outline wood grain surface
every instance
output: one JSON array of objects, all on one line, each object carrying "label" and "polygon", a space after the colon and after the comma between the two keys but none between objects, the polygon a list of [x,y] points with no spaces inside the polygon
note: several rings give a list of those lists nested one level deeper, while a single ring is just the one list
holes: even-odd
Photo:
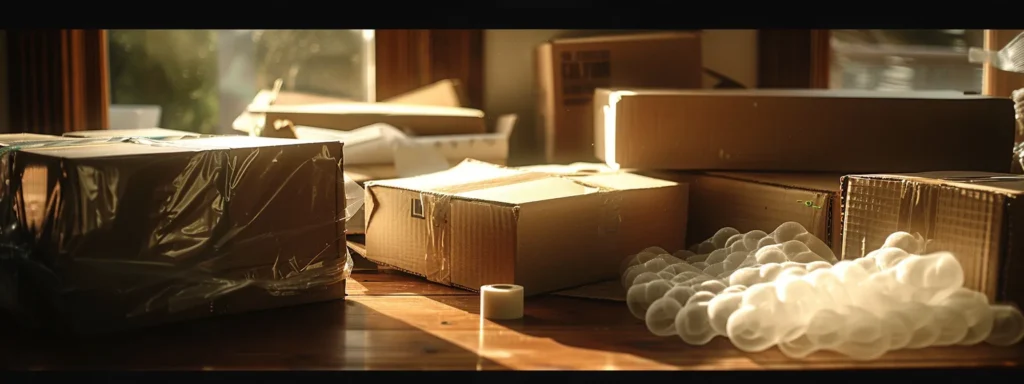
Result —
[{"label": "wood grain surface", "polygon": [[856,362],[833,353],[817,353],[804,360],[789,360],[775,349],[755,354],[742,353],[720,338],[703,347],[689,347],[676,337],[657,337],[648,332],[642,321],[633,318],[623,303],[552,296],[528,298],[524,319],[504,322],[480,321],[477,294],[431,283],[420,278],[386,270],[375,272],[356,272],[349,281],[347,300],[196,321],[101,337],[63,340],[23,333],[9,327],[0,348],[0,368],[23,370],[67,369],[160,370],[269,370],[292,369],[328,370],[351,369],[499,370],[506,369],[529,370],[708,370],[907,368],[1015,367],[1024,362],[1024,347],[1003,348],[987,346],[935,348],[893,352],[874,362]]}]

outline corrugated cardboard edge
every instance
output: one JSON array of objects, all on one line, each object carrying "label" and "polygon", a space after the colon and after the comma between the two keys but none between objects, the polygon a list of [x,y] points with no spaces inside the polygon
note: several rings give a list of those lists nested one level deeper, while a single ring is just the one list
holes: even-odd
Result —
[{"label": "corrugated cardboard edge", "polygon": [[[842,221],[844,234],[841,260],[846,259],[846,242],[845,229],[848,198],[850,180],[855,178],[880,180],[900,182],[905,194],[909,184],[918,185],[912,188],[916,190],[921,185],[932,187],[939,187],[946,186],[976,191],[984,193],[1003,195],[1004,201],[1002,219],[1005,224],[1001,230],[1000,249],[1004,250],[997,255],[997,263],[999,270],[999,280],[996,284],[997,299],[1005,300],[1023,300],[1024,290],[1014,289],[1018,283],[1016,278],[1017,259],[1024,256],[1024,251],[1015,248],[1016,243],[1013,239],[1022,233],[1018,234],[1022,229],[1014,225],[1014,218],[1020,218],[1024,221],[1024,212],[1014,212],[1015,204],[1024,193],[1000,188],[986,187],[975,184],[919,176],[892,174],[852,174],[841,177],[841,200],[843,217]],[[1022,301],[1018,305],[1024,304]]]},{"label": "corrugated cardboard edge", "polygon": [[838,257],[839,260],[846,260],[846,245],[847,239],[845,235],[846,217],[847,212],[849,181],[852,175],[843,175],[840,180],[841,189],[840,192],[840,210],[841,214],[840,227],[839,229],[843,235],[842,238],[842,244],[840,245],[841,253]]},{"label": "corrugated cardboard edge", "polygon": [[[849,175],[843,175],[839,177],[839,190],[827,190],[811,186],[797,186],[765,180],[758,180],[747,178],[733,176],[726,173],[712,172],[697,174],[725,178],[740,181],[757,183],[763,185],[786,189],[794,189],[829,194],[837,194],[838,203],[829,198],[827,210],[826,211],[826,235],[827,239],[822,239],[830,248],[843,250],[844,243],[843,232],[843,222],[842,218],[845,211],[843,201],[845,194],[844,188],[845,186],[844,182]],[[838,244],[832,244],[838,235]],[[842,259],[841,255],[837,258]]]}]

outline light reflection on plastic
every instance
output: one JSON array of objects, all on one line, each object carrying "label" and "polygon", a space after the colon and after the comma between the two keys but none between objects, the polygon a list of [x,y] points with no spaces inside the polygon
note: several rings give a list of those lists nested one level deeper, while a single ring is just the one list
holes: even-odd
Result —
[{"label": "light reflection on plastic", "polygon": [[30,231],[35,232],[40,229],[42,225],[47,194],[47,189],[48,169],[44,166],[35,165],[26,167],[22,180],[22,190],[25,207],[26,221]]}]

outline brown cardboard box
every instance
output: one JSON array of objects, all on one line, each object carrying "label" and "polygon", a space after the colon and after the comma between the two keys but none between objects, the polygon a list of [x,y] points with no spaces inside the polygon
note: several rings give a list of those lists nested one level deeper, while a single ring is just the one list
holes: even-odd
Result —
[{"label": "brown cardboard box", "polygon": [[367,220],[366,259],[422,276],[439,283],[475,290],[486,284],[510,283],[524,286],[528,296],[618,277],[618,267],[625,257],[646,247],[657,245],[669,249],[680,249],[685,242],[687,197],[687,185],[626,173],[600,174],[574,177],[524,171],[468,160],[447,171],[410,178],[367,182],[366,187]]},{"label": "brown cardboard box", "polygon": [[200,137],[204,135],[193,132],[184,131],[159,128],[142,128],[138,129],[114,130],[92,130],[68,132],[63,134],[64,137],[81,138],[96,138],[119,137],[132,137],[157,138]]},{"label": "brown cardboard box", "polygon": [[687,238],[691,244],[708,239],[723,227],[732,227],[742,232],[754,230],[772,231],[784,222],[797,222],[832,248],[837,257],[841,254],[841,174],[795,173],[757,173],[723,172],[697,173],[647,171],[643,174],[690,184],[690,203]]},{"label": "brown cardboard box", "polygon": [[562,39],[558,39],[540,46],[536,54],[539,93],[538,98],[539,126],[543,135],[546,158],[549,163],[566,163],[578,161],[594,161],[592,103],[595,89],[605,87],[646,87],[701,88],[703,79],[700,34],[696,32],[672,32]]},{"label": "brown cardboard box", "polygon": [[344,103],[297,105],[275,105],[260,107],[250,107],[249,112],[265,114],[266,127],[259,132],[261,136],[277,137],[275,133],[275,122],[282,120],[289,120],[296,126],[306,126],[347,131],[378,123],[385,123],[414,134],[423,136],[434,135],[485,133],[484,112],[475,109],[387,103],[365,103],[351,102]]},{"label": "brown cardboard box", "polygon": [[3,251],[27,253],[11,258],[0,258],[0,272],[8,298],[0,301],[37,324],[79,332],[97,332],[144,326],[172,321],[343,297],[343,271],[349,259],[343,242],[345,200],[341,143],[229,136],[172,141],[98,142],[87,139],[55,142],[4,152],[11,182],[4,187],[4,210],[19,213],[4,216]]},{"label": "brown cardboard box", "polygon": [[[264,114],[255,112],[264,109],[271,105],[279,107],[292,106],[314,105],[321,109],[328,109],[333,105],[344,105],[354,103],[358,105],[364,104],[341,98],[297,92],[286,91],[277,88],[269,90],[261,90],[247,109],[232,124],[233,129],[249,135],[260,135],[278,137],[273,130],[275,120],[267,120]],[[460,108],[466,106],[461,85],[457,80],[442,80],[394,97],[377,104],[392,104]],[[331,120],[345,119],[345,116],[336,117]],[[305,121],[313,117],[305,117],[297,121]],[[310,125],[294,121],[295,125]],[[434,117],[425,117],[424,119],[437,119]],[[327,117],[318,117],[322,119]]]},{"label": "brown cardboard box", "polygon": [[945,170],[1009,171],[1008,154],[1013,150],[1014,116],[1012,102],[1007,99],[947,92],[895,92],[796,90],[681,90],[601,89],[596,92],[595,109],[596,154],[607,163],[638,169],[785,171],[796,172],[911,172]]},{"label": "brown cardboard box", "polygon": [[990,300],[1006,300],[1024,305],[1024,281],[1020,278],[1024,272],[1024,178],[1019,175],[979,172],[928,172],[915,174],[851,175],[843,178],[843,259],[859,258],[880,247],[891,233],[901,231],[919,234],[929,241],[927,252],[950,251],[960,260],[965,274],[965,286],[986,294]]},{"label": "brown cardboard box", "polygon": [[388,103],[418,105],[424,105],[446,107],[463,107],[468,106],[465,93],[459,81],[455,79],[445,79],[399,95],[390,98],[381,102]]}]

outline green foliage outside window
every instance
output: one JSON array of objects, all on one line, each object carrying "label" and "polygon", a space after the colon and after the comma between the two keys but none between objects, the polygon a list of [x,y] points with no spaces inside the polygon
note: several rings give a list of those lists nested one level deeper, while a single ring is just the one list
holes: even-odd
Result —
[{"label": "green foliage outside window", "polygon": [[218,109],[216,38],[213,30],[111,30],[108,34],[112,104],[145,104],[162,106],[161,127],[203,133],[215,133]]},{"label": "green foliage outside window", "polygon": [[[141,104],[162,106],[160,127],[203,133],[218,133],[218,125],[229,125],[233,114],[240,113],[259,89],[270,89],[276,79],[282,79],[286,90],[363,100],[368,95],[364,69],[371,59],[364,57],[365,41],[361,30],[265,30],[243,31],[191,30],[110,30],[108,34],[111,95],[111,104]],[[228,38],[219,40],[236,48],[224,53],[228,56],[218,59],[218,36]],[[218,60],[227,60],[222,66],[218,66]],[[218,74],[218,67],[229,72]]]}]

